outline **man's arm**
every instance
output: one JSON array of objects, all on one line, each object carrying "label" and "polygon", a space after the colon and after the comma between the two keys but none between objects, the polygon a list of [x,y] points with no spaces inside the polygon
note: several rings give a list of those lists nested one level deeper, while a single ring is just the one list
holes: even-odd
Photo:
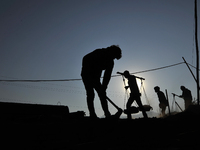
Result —
[{"label": "man's arm", "polygon": [[104,90],[106,90],[111,77],[112,72],[114,64],[113,60],[112,62],[105,70],[102,84]]},{"label": "man's arm", "polygon": [[180,98],[184,98],[184,92],[182,92],[182,95],[179,95]]},{"label": "man's arm", "polygon": [[125,86],[124,88],[127,90],[127,89],[131,87],[129,86]]}]

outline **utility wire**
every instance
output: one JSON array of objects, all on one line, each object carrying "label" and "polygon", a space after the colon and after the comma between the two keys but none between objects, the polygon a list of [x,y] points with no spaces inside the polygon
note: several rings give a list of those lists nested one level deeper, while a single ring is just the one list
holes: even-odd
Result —
[{"label": "utility wire", "polygon": [[[83,79],[58,79],[56,80],[0,80],[0,82],[53,82],[68,81],[79,81]],[[182,62],[178,63],[162,67],[152,69],[141,71],[135,72],[133,73],[129,73],[132,74],[144,73],[147,72],[154,71],[167,68],[171,67],[185,63],[186,62]],[[110,77],[117,77],[122,75],[113,75]],[[189,64],[191,66],[195,68],[195,67]]]},{"label": "utility wire", "polygon": [[60,79],[56,80],[0,80],[0,82],[51,82],[64,81],[74,81],[83,80],[81,79]]},{"label": "utility wire", "polygon": [[[188,63],[187,62],[188,65],[196,69],[196,67]],[[199,70],[200,72],[200,69],[198,69]]]},{"label": "utility wire", "polygon": [[[135,74],[147,72],[154,71],[167,68],[171,67],[185,63],[186,62],[182,62],[178,63],[166,66],[152,69],[142,71],[131,73],[129,74]],[[111,77],[115,77],[120,76],[122,75],[114,75]]]}]

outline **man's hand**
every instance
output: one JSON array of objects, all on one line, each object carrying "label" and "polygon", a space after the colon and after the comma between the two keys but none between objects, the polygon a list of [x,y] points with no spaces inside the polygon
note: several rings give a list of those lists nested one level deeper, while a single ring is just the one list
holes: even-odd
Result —
[{"label": "man's hand", "polygon": [[127,90],[129,87],[130,86],[127,86],[123,87]]},{"label": "man's hand", "polygon": [[102,90],[105,91],[106,91],[107,87],[108,86],[102,85]]}]

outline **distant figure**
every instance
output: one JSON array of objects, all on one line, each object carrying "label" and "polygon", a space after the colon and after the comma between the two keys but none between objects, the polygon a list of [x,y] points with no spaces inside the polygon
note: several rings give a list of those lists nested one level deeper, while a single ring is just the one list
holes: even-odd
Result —
[{"label": "distant figure", "polygon": [[182,95],[178,96],[184,99],[185,103],[185,109],[187,109],[191,104],[192,106],[192,96],[191,91],[183,86],[180,87],[180,88],[182,91]]},{"label": "distant figure", "polygon": [[[98,118],[95,112],[94,105],[94,99],[95,95],[94,90],[95,89],[100,99],[103,111],[104,111],[105,117],[110,117],[111,115],[108,109],[108,106],[106,98],[106,90],[111,77],[112,72],[114,65],[114,59],[120,59],[122,56],[121,50],[119,46],[113,45],[107,48],[97,49],[90,53],[84,56],[82,62],[82,73],[81,71],[82,80],[84,84],[86,90],[87,100],[87,105],[89,110],[90,116],[92,119]],[[104,70],[104,74],[102,82],[102,84],[100,80],[101,76],[103,70]]]},{"label": "distant figure", "polygon": [[160,103],[159,102],[159,106],[161,109],[162,116],[165,116],[165,112],[167,105],[168,107],[168,102],[163,92],[161,90],[160,92],[160,87],[156,86],[157,87],[154,87],[155,92],[157,93],[158,99]]},{"label": "distant figure", "polygon": [[[128,79],[128,86],[124,87],[127,89],[130,88],[131,94],[130,92],[130,96],[126,105],[127,110],[131,108],[131,106],[134,101],[135,99],[138,105],[140,110],[142,111],[144,118],[148,118],[148,117],[145,110],[143,106],[140,98],[141,94],[138,87],[136,79],[136,76],[132,75],[130,75],[129,71],[125,70],[127,71],[124,71],[123,76],[124,74],[124,77]],[[127,113],[128,120],[129,119],[133,118],[131,117],[131,113]]]}]

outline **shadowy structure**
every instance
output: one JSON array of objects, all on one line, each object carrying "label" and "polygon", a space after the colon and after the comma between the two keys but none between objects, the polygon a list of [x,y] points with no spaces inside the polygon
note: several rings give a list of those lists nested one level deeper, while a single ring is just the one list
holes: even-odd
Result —
[{"label": "shadowy structure", "polygon": [[124,110],[128,113],[127,114],[128,119],[131,119],[131,114],[129,110],[130,108],[131,110],[131,106],[135,99],[139,107],[140,111],[142,111],[144,118],[148,118],[148,117],[145,110],[143,106],[140,98],[141,94],[139,91],[139,90],[136,80],[136,76],[132,75],[130,75],[129,71],[125,70],[127,71],[123,71],[125,72],[123,73],[124,77],[128,79],[128,86],[124,87],[127,89],[130,88],[131,94],[130,92],[130,96],[126,105],[127,110]]},{"label": "shadowy structure", "polygon": [[[84,56],[82,62],[82,73],[81,71],[82,80],[84,84],[86,90],[87,98],[87,103],[91,119],[92,118],[97,118],[94,107],[94,99],[95,95],[94,90],[96,90],[100,99],[103,110],[106,117],[110,117],[111,115],[108,109],[108,106],[106,98],[106,90],[111,77],[112,72],[114,65],[114,59],[120,59],[122,55],[119,46],[113,45],[111,46],[106,48],[98,49],[94,50],[94,51]],[[103,70],[105,71],[104,74],[102,84],[100,80]]]},{"label": "shadowy structure", "polygon": [[159,102],[160,102],[159,105],[160,109],[161,107],[162,116],[165,116],[165,112],[167,105],[168,107],[168,102],[163,92],[161,90],[160,92],[160,87],[156,86],[155,85],[154,89],[157,94]]},{"label": "shadowy structure", "polygon": [[68,117],[69,113],[69,109],[68,106],[58,105],[51,105],[33,104],[18,103],[4,102],[0,102],[0,114],[3,114],[3,116],[9,116],[9,117],[14,115],[15,117],[18,116],[29,116],[27,117],[34,116],[59,116]]},{"label": "shadowy structure", "polygon": [[184,99],[185,105],[185,111],[191,104],[192,106],[192,95],[190,90],[186,88],[184,87],[186,86],[181,86],[180,88],[182,91],[182,95],[179,96],[179,97]]},{"label": "shadowy structure", "polygon": [[69,110],[68,106],[60,105],[54,105],[34,104],[18,103],[6,102],[0,102],[0,120],[18,120],[32,122],[52,122],[56,121],[57,122],[61,122],[67,120],[67,121],[78,120],[83,119],[85,116],[85,112],[83,111],[69,112]]}]

